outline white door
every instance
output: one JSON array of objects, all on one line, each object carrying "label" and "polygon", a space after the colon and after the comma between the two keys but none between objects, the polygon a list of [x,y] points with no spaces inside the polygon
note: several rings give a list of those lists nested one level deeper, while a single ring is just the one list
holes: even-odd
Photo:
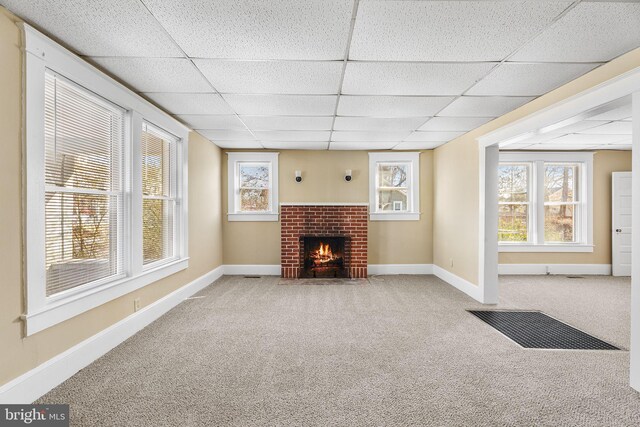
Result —
[{"label": "white door", "polygon": [[631,227],[632,223],[631,219],[632,205],[632,177],[631,172],[613,172],[612,176],[612,274],[615,276],[631,276]]}]

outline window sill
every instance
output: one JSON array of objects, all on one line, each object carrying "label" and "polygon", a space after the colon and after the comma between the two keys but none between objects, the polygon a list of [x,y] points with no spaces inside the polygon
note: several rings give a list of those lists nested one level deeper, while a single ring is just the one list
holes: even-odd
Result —
[{"label": "window sill", "polygon": [[26,335],[29,336],[113,300],[187,268],[189,258],[182,258],[169,263],[165,263],[155,268],[151,268],[134,277],[126,277],[101,286],[94,286],[84,290],[79,289],[65,297],[61,295],[52,297],[44,307],[23,317],[26,323]]},{"label": "window sill", "polygon": [[581,253],[592,253],[594,250],[594,246],[585,244],[551,244],[539,245],[505,244],[499,244],[499,252],[517,252],[524,253],[528,252],[533,253],[564,253],[568,252]]},{"label": "window sill", "polygon": [[279,217],[279,213],[227,213],[228,221],[258,222],[263,221],[278,221]]},{"label": "window sill", "polygon": [[390,212],[392,213],[370,213],[370,220],[373,221],[416,221],[420,220],[420,213],[402,212],[404,213],[396,213]]}]

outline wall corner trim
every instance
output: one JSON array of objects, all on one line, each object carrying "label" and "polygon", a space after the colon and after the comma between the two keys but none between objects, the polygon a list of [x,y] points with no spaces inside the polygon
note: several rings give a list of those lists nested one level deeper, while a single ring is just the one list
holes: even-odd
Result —
[{"label": "wall corner trim", "polygon": [[548,274],[555,275],[612,275],[612,268],[611,264],[499,264],[498,269],[500,275],[544,275]]},{"label": "wall corner trim", "polygon": [[484,303],[482,294],[483,294],[481,287],[470,282],[436,265],[433,265],[433,273],[435,276],[451,285],[479,302]]},{"label": "wall corner trim", "polygon": [[207,287],[223,275],[224,267],[220,266],[178,289],[74,346],[0,387],[0,403],[6,404],[15,403],[26,404],[34,401],[81,370],[154,321],[192,295]]}]

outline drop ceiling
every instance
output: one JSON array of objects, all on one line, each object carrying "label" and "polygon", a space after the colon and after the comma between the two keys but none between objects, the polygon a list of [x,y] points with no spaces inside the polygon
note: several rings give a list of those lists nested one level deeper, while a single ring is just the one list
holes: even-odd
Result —
[{"label": "drop ceiling", "polygon": [[585,112],[579,115],[542,128],[529,134],[506,141],[500,144],[500,148],[506,150],[543,150],[547,151],[554,150],[632,150],[632,111],[631,98],[628,96]]},{"label": "drop ceiling", "polygon": [[[640,3],[629,1],[420,1],[324,0],[57,0],[0,0],[8,9],[107,72],[223,148],[314,149],[358,150],[381,149],[426,149],[436,147],[530,101],[620,55],[640,46]],[[588,120],[601,126],[576,127],[581,130],[557,136],[573,147],[619,146],[617,137],[628,137],[624,118],[599,117]],[[537,135],[540,148],[550,144],[549,135]],[[585,135],[582,140],[571,135]]]}]

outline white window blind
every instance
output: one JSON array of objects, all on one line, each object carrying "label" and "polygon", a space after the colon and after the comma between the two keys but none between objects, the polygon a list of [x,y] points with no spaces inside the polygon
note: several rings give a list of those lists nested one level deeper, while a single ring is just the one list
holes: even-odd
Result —
[{"label": "white window blind", "polygon": [[124,111],[117,106],[51,72],[45,74],[45,197],[46,295],[50,296],[91,282],[112,280],[124,272],[122,243],[124,226],[122,165],[124,137]]},{"label": "white window blind", "polygon": [[143,224],[143,261],[145,265],[159,261],[172,259],[175,255],[176,217],[176,190],[177,186],[176,175],[176,150],[177,138],[150,124],[143,123],[141,147],[142,153]]}]

